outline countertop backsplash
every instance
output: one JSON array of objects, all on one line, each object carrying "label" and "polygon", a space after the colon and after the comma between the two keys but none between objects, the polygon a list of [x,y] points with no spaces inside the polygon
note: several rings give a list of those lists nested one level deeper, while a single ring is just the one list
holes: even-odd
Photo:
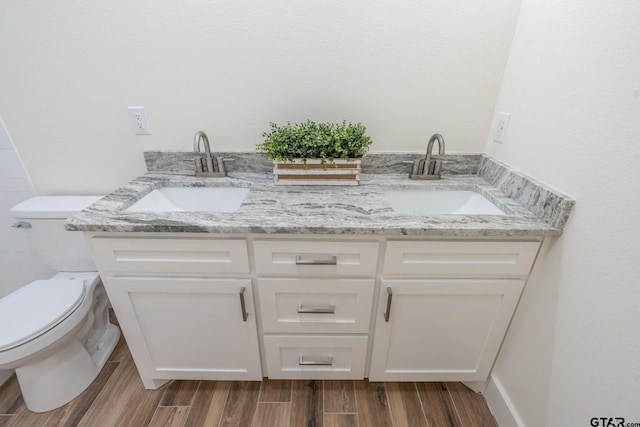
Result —
[{"label": "countertop backsplash", "polygon": [[[363,157],[362,164],[362,173],[369,174],[408,174],[411,166],[402,162],[423,159],[426,155],[414,152],[370,152]],[[165,172],[194,173],[194,159],[200,156],[192,151],[145,151],[144,156],[148,172]],[[235,159],[234,161],[226,163],[225,166],[229,172],[272,173],[273,167],[273,161],[266,158],[263,154],[256,152],[228,152],[212,152],[213,156]],[[477,175],[482,154],[446,154],[444,155],[433,155],[432,158],[442,160],[442,174]]]}]

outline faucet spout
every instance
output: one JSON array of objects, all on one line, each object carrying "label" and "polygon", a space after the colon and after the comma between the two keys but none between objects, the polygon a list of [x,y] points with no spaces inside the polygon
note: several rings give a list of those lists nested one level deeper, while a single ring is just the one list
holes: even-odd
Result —
[{"label": "faucet spout", "polygon": [[211,153],[211,147],[207,135],[202,131],[197,131],[194,136],[193,145],[194,149],[194,153],[201,153],[201,142],[204,142],[204,157],[195,157],[196,172],[196,176],[205,177],[223,177],[227,176],[225,162],[231,162],[235,160],[232,158],[222,158],[222,156],[215,158]]},{"label": "faucet spout", "polygon": [[436,160],[434,161],[431,159],[434,142],[438,142],[438,154],[441,155],[445,154],[445,146],[444,139],[441,134],[437,134],[432,135],[427,145],[426,153],[424,161],[424,170],[423,174],[430,175],[437,177],[436,179],[440,179],[441,160]]},{"label": "faucet spout", "polygon": [[419,161],[406,161],[402,163],[408,163],[413,165],[409,177],[410,179],[423,180],[433,180],[440,179],[441,166],[442,160],[440,159],[432,159],[432,155],[433,147],[436,142],[438,143],[438,155],[445,155],[445,144],[443,136],[437,133],[432,135],[428,142],[426,152],[424,159],[420,159]]},{"label": "faucet spout", "polygon": [[198,153],[202,151],[200,151],[200,142],[203,141],[204,143],[205,156],[204,159],[206,163],[206,168],[207,172],[212,173],[215,171],[213,160],[213,158],[211,154],[210,145],[207,135],[202,131],[197,131],[194,137],[194,152]]}]

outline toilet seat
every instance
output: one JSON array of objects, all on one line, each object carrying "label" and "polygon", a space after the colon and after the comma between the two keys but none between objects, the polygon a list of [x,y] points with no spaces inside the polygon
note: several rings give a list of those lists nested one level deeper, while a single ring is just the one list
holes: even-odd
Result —
[{"label": "toilet seat", "polygon": [[0,299],[0,325],[12,325],[12,328],[0,328],[0,352],[19,346],[40,336],[60,323],[75,311],[85,298],[86,291],[84,281],[80,279],[59,279],[55,278],[47,280],[37,280]]}]

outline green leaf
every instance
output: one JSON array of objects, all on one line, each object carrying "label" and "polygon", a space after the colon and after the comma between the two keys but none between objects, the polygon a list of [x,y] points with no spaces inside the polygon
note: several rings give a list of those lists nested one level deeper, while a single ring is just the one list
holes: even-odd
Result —
[{"label": "green leaf", "polygon": [[360,123],[354,124],[344,121],[340,124],[324,123],[318,123],[308,120],[304,123],[292,124],[288,122],[283,127],[270,122],[270,131],[262,134],[264,142],[256,145],[256,150],[265,152],[267,157],[282,162],[291,162],[295,158],[300,158],[304,160],[314,158],[321,159],[323,165],[327,161],[332,161],[337,158],[360,158],[367,152],[372,142],[371,138],[365,134],[366,128]]}]

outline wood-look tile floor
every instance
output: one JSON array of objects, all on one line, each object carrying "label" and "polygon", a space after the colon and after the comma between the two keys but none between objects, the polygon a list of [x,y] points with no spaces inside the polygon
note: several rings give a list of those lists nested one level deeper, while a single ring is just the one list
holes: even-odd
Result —
[{"label": "wood-look tile floor", "polygon": [[144,390],[125,341],[121,339],[111,358],[93,384],[80,396],[61,408],[45,413],[32,413],[25,408],[15,376],[0,387],[0,427],[107,426],[184,426],[189,427],[202,426],[275,427],[280,426],[331,427],[372,426],[415,427],[453,427],[497,426],[482,397],[458,383],[374,383],[366,381],[304,380],[266,380],[259,382],[198,381],[174,381],[157,390]]}]

